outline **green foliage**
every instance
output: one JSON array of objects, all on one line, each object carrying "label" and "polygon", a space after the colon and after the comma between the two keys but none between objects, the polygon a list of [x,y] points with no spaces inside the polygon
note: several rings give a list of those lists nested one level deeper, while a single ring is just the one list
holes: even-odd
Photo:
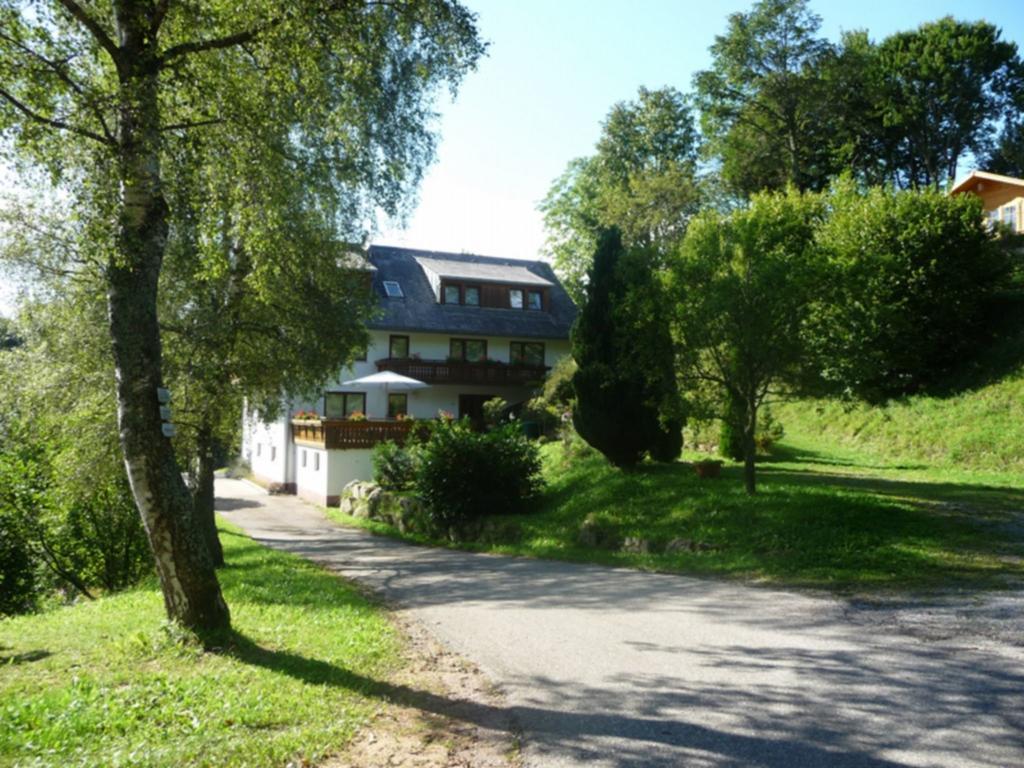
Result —
[{"label": "green foliage", "polygon": [[441,422],[434,427],[429,439],[422,445],[415,485],[416,489],[427,505],[429,514],[436,527],[454,537],[463,537],[472,523],[487,514],[510,514],[526,512],[541,488],[540,459],[537,446],[523,435],[518,425],[510,425],[481,433],[475,432],[466,421]]},{"label": "green foliage", "polygon": [[758,409],[773,386],[792,379],[805,361],[805,343],[801,335],[824,276],[813,237],[825,211],[819,195],[790,192],[754,196],[749,207],[728,217],[709,211],[693,221],[678,255],[671,261],[668,282],[672,298],[673,322],[684,379],[719,387],[720,396],[741,405],[747,492],[754,492],[755,439]]},{"label": "green foliage", "polygon": [[412,486],[415,480],[416,462],[414,454],[415,448],[408,446],[400,446],[392,440],[379,443],[375,446],[372,454],[373,476],[378,485],[387,490],[403,490]]},{"label": "green foliage", "polygon": [[573,356],[579,366],[572,380],[576,402],[572,420],[579,435],[619,467],[633,467],[649,452],[656,460],[674,460],[681,448],[682,421],[672,362],[671,339],[661,318],[660,289],[651,276],[650,255],[643,252],[625,253],[617,229],[604,232],[589,275],[585,299],[572,334]]},{"label": "green foliage", "polygon": [[[40,588],[37,575],[37,564],[32,554],[30,540],[23,528],[23,522],[19,513],[0,500],[0,616],[29,612],[34,608]],[[0,453],[0,483],[9,482],[6,457]]]},{"label": "green foliage", "polygon": [[737,461],[742,461],[744,457],[744,427],[746,419],[746,404],[744,400],[733,395],[727,395],[726,399],[727,403],[721,418],[718,445],[719,455]]},{"label": "green foliage", "polygon": [[305,559],[263,547],[230,527],[220,532],[232,567],[220,573],[225,596],[235,610],[235,633],[214,652],[206,652],[180,629],[164,623],[161,593],[151,581],[131,591],[38,614],[0,621],[0,764],[46,766],[254,766],[315,765],[343,751],[351,737],[379,712],[390,673],[400,665],[400,641],[384,612],[344,581]]},{"label": "green foliage", "polygon": [[822,113],[829,99],[818,63],[830,49],[828,42],[816,36],[822,20],[808,8],[806,0],[759,0],[749,12],[729,15],[727,33],[717,36],[711,48],[712,66],[693,77],[703,132],[708,141],[706,152],[720,160],[722,176],[733,189],[745,196],[764,189],[783,189],[788,183],[803,189],[822,189],[833,170],[828,155],[827,133],[832,127]]},{"label": "green foliage", "polygon": [[[821,20],[804,0],[759,0],[749,12],[730,15],[727,30],[711,47],[712,66],[693,78],[708,156],[720,161],[721,174],[732,189],[745,196],[764,189],[781,189],[790,183],[801,189],[823,190],[831,178],[845,169],[865,184],[892,183],[904,188],[939,187],[955,176],[958,160],[984,156],[999,120],[1005,116],[1017,119],[1023,72],[1015,43],[1000,40],[1000,30],[990,23],[957,21],[949,17],[889,36],[876,45],[865,30],[847,31],[836,45],[818,36]],[[1012,156],[1013,132],[1006,130],[1008,157]]]},{"label": "green foliage", "polygon": [[898,179],[905,184],[917,187],[932,186],[936,188],[955,177],[959,160],[966,154],[982,157],[998,120],[1019,96],[1024,80],[1016,44],[1000,39],[1000,30],[988,21],[964,22],[948,17],[923,24],[915,30],[895,34],[882,41],[878,46],[877,75],[873,90],[877,99],[876,108],[886,126],[893,128],[899,137]]},{"label": "green foliage", "polygon": [[71,288],[62,302],[23,306],[19,331],[25,341],[19,348],[0,355],[0,513],[27,548],[37,591],[61,587],[89,594],[97,587],[107,591],[127,588],[151,571],[151,556],[120,458],[114,408],[107,386],[111,373],[106,339],[91,320],[92,312],[102,312],[102,306],[96,306]]},{"label": "green foliage", "polygon": [[1007,120],[995,144],[983,165],[985,170],[996,173],[1019,178],[1024,176],[1024,118],[1019,118],[1015,121]]},{"label": "green foliage", "polygon": [[487,427],[492,429],[499,426],[504,422],[508,421],[508,413],[509,403],[503,398],[499,397],[495,397],[483,403],[483,411],[484,421]]},{"label": "green foliage", "polygon": [[876,402],[938,386],[988,341],[987,310],[1009,268],[1007,257],[984,227],[979,200],[972,196],[948,196],[936,191],[906,192],[877,188],[862,192],[847,183],[839,185],[829,199],[830,215],[818,233],[818,241],[828,265],[829,279],[819,287],[816,306],[805,331],[822,385],[830,392]]},{"label": "green foliage", "polygon": [[603,124],[595,155],[573,160],[552,186],[541,205],[547,232],[547,251],[569,294],[579,303],[583,299],[587,274],[603,227],[618,227],[627,245],[664,251],[681,238],[689,219],[696,211],[702,197],[694,174],[698,137],[688,100],[672,87],[655,90],[639,89],[637,101],[616,103]]}]

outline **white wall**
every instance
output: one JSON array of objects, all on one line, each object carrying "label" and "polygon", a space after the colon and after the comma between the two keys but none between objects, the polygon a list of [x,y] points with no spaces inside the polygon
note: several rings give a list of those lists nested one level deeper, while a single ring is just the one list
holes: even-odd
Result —
[{"label": "white wall", "polygon": [[261,481],[266,483],[283,484],[290,482],[291,457],[290,453],[291,447],[289,425],[283,417],[277,421],[268,423],[262,421],[246,408],[243,417],[243,429],[242,456],[249,464],[254,475]]}]

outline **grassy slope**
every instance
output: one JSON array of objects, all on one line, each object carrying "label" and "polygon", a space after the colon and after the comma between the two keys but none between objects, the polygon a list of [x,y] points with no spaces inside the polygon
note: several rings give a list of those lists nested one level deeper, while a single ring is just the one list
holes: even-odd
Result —
[{"label": "grassy slope", "polygon": [[230,647],[213,654],[173,641],[162,626],[162,600],[155,585],[42,614],[0,621],[0,765],[109,766],[266,766],[313,759],[339,749],[376,708],[371,695],[377,682],[397,663],[398,639],[384,616],[343,581],[296,557],[266,549],[230,528],[221,531],[229,565],[220,575],[237,634]]},{"label": "grassy slope", "polygon": [[846,449],[887,464],[989,473],[1024,473],[1024,376],[1018,375],[984,387],[946,398],[919,397],[876,408],[823,401],[789,403],[776,407],[775,412],[789,435],[801,444],[820,444],[827,440],[829,445]]},{"label": "grassy slope", "polygon": [[[699,480],[687,464],[647,465],[632,473],[618,472],[594,453],[569,460],[557,443],[543,447],[548,488],[537,513],[493,522],[487,543],[468,546],[473,549],[750,579],[851,591],[949,587],[996,588],[1024,577],[1024,534],[1007,510],[1024,508],[1024,491],[1014,477],[989,484],[968,479],[866,465],[841,452],[829,454],[788,446],[760,469],[760,493],[752,499],[743,493],[740,466],[726,466],[719,480]],[[618,537],[634,536],[649,540],[655,549],[674,538],[688,539],[705,547],[672,554],[636,554],[579,545],[577,538],[581,522],[591,513]],[[334,518],[395,536],[396,531],[382,524],[348,519],[331,509]]]},{"label": "grassy slope", "polygon": [[[804,401],[777,406],[774,410],[791,438],[787,441],[818,449],[828,445],[827,452],[840,448],[878,464],[944,471],[999,474],[1024,473],[1024,332],[1018,330],[973,360],[965,363],[958,379],[948,383],[949,394],[939,397],[917,396],[882,407],[854,406],[828,401]],[[1018,309],[1005,320],[1010,328],[1024,329],[1024,311]]]}]

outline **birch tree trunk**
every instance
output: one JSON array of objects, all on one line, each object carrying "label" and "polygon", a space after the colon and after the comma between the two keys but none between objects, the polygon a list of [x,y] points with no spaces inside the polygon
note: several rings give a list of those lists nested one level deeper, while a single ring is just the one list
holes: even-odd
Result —
[{"label": "birch tree trunk", "polygon": [[230,616],[194,515],[193,503],[167,437],[163,436],[157,389],[162,386],[160,337],[157,319],[157,285],[168,233],[168,211],[162,188],[160,165],[160,120],[158,94],[159,64],[154,20],[157,12],[151,2],[116,1],[115,12],[119,47],[117,153],[120,190],[118,205],[118,248],[108,267],[108,312],[115,359],[120,437],[128,476],[151,546],[169,618],[199,632],[223,630],[230,626]]}]

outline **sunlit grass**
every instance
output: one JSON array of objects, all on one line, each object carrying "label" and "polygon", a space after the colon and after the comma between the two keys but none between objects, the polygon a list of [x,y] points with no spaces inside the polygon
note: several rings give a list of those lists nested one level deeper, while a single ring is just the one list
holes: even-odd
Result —
[{"label": "sunlit grass", "polygon": [[229,566],[219,572],[237,633],[212,653],[163,626],[163,601],[154,583],[133,591],[44,613],[0,621],[0,765],[35,766],[267,766],[314,760],[340,749],[377,708],[371,689],[397,663],[398,639],[383,614],[343,581],[297,557],[264,548],[229,527],[221,531]]}]

